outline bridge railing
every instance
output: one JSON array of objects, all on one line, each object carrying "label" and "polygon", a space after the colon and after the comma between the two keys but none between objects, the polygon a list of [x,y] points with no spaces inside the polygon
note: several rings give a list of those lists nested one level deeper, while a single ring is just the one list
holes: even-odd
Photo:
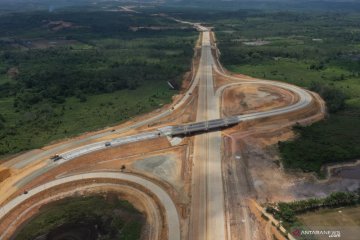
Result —
[{"label": "bridge railing", "polygon": [[199,122],[180,125],[172,126],[171,129],[167,129],[167,131],[166,135],[172,136],[181,135],[185,135],[195,133],[195,132],[210,131],[215,129],[224,128],[238,124],[240,121],[238,117],[230,117],[228,118],[214,119],[212,120]]}]

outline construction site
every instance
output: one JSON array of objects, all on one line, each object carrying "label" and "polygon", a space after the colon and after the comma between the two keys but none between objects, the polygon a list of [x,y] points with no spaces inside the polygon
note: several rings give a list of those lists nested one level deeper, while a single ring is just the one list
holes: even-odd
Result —
[{"label": "construction site", "polygon": [[[57,142],[51,145],[21,154],[0,164],[0,239],[9,239],[44,206],[54,201],[75,195],[88,195],[99,193],[114,192],[122,199],[129,201],[134,207],[146,216],[146,224],[143,228],[142,239],[158,240],[162,239],[219,240],[244,239],[248,240],[279,239],[286,239],[285,229],[276,227],[279,223],[270,216],[265,220],[263,204],[268,202],[287,201],[305,198],[309,196],[322,196],[334,190],[346,189],[351,183],[338,180],[319,181],[311,174],[284,171],[275,145],[280,141],[285,141],[296,137],[291,128],[295,125],[307,126],[322,119],[326,116],[325,103],[318,94],[286,83],[233,74],[224,69],[219,61],[220,52],[217,47],[215,33],[210,29],[199,24],[189,23],[199,31],[199,38],[195,47],[192,72],[186,74],[181,93],[173,97],[172,103],[148,114],[140,116],[120,125]],[[184,124],[194,124],[205,121],[205,125],[195,132],[174,133],[171,129]],[[223,123],[209,129],[208,120],[232,118],[237,123],[231,124]]]}]

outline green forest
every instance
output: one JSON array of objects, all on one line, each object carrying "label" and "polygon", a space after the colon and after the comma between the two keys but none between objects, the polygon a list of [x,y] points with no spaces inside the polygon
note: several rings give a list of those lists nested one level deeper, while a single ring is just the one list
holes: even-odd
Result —
[{"label": "green forest", "polygon": [[[190,71],[194,44],[197,37],[196,31],[162,17],[143,14],[103,11],[73,11],[11,13],[0,16],[0,155],[10,154],[39,147],[58,139],[116,124],[140,114],[148,112],[169,102],[180,87],[185,72]],[[176,88],[175,90],[169,88],[167,81],[171,82]]]}]

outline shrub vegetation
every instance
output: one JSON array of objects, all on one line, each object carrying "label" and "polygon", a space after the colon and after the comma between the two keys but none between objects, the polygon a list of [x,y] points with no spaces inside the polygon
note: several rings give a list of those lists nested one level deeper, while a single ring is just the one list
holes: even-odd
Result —
[{"label": "shrub vegetation", "polygon": [[[39,147],[51,141],[116,124],[133,116],[148,112],[169,102],[177,90],[173,90],[168,87],[167,80],[179,89],[185,72],[190,70],[194,44],[197,34],[194,30],[164,18],[147,14],[142,14],[92,10],[80,10],[76,8],[71,10],[61,10],[53,12],[33,12],[9,13],[0,16],[0,156]],[[152,30],[152,26],[159,27]]]}]

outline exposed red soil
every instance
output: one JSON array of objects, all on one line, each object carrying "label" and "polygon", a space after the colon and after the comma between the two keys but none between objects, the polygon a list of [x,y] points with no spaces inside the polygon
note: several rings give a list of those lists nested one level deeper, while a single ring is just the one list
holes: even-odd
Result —
[{"label": "exposed red soil", "polygon": [[243,85],[233,86],[225,89],[223,93],[222,98],[221,106],[223,116],[233,116],[237,115],[250,113],[255,112],[260,112],[282,107],[287,106],[293,104],[298,100],[298,96],[293,94],[290,92],[283,89],[271,87],[266,86],[261,84],[258,85],[252,84],[253,85],[245,84]]},{"label": "exposed red soil", "polygon": [[11,172],[10,170],[6,168],[1,168],[0,166],[0,182],[4,181],[6,179],[11,176]]}]

